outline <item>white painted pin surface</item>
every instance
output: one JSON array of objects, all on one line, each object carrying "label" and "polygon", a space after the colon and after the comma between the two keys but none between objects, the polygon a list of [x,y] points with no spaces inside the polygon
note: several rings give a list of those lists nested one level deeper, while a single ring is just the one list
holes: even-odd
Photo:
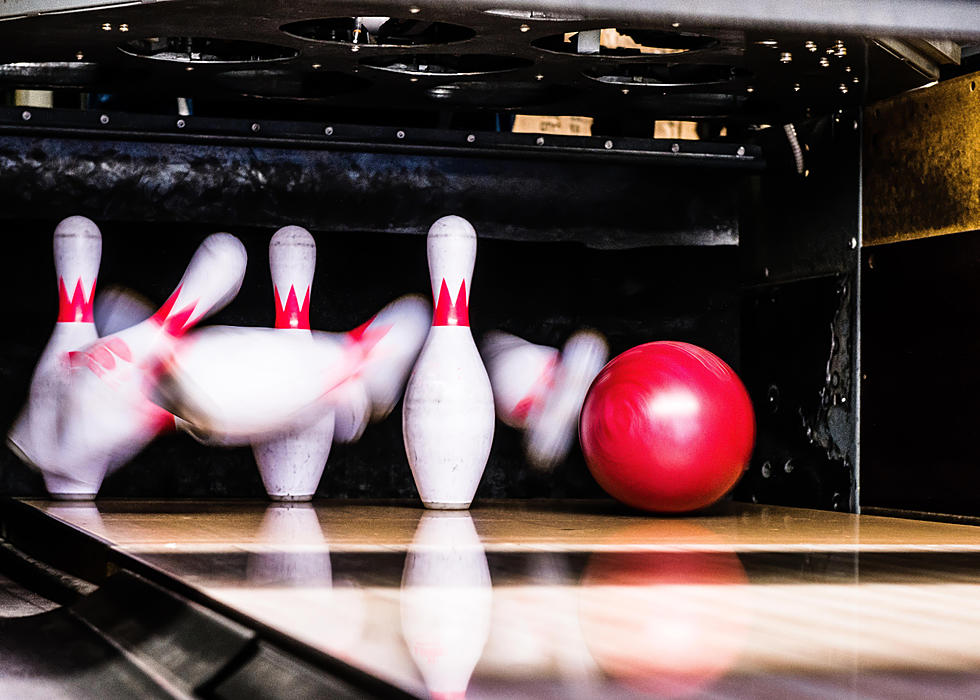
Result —
[{"label": "white painted pin surface", "polygon": [[[277,501],[305,501],[311,499],[320,481],[331,449],[334,433],[334,412],[327,407],[310,425],[293,429],[282,435],[253,444],[253,451],[264,486],[270,498]],[[276,232],[270,241],[269,256],[276,306],[276,329],[279,335],[294,336],[297,342],[314,344],[309,322],[309,308],[316,258],[316,244],[311,234],[299,226],[287,226]]]},{"label": "white painted pin surface", "polygon": [[488,460],[494,429],[494,408],[491,384],[469,328],[469,296],[477,244],[475,231],[468,221],[458,216],[446,216],[435,222],[428,232],[427,250],[435,310],[432,325],[408,383],[403,410],[403,434],[408,460],[421,498],[426,507],[440,509],[462,509],[470,506]]}]

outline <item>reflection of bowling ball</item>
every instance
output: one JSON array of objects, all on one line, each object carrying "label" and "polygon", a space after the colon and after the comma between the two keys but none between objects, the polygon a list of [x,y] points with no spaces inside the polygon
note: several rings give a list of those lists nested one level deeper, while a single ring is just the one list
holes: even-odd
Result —
[{"label": "reflection of bowling ball", "polygon": [[748,580],[738,556],[727,548],[714,533],[692,524],[673,521],[669,530],[630,528],[622,533],[623,540],[633,544],[653,540],[663,543],[675,538],[690,545],[718,547],[715,551],[675,550],[659,552],[602,552],[591,555],[579,588],[579,620],[585,644],[603,673],[632,689],[662,697],[686,697],[703,690],[733,668],[747,639],[748,627],[743,597]]},{"label": "reflection of bowling ball", "polygon": [[640,345],[617,356],[603,368],[588,392],[581,414],[580,439],[587,463],[595,479],[610,495],[631,506],[653,511],[680,512],[695,510],[716,502],[736,483],[748,463],[755,439],[755,420],[750,398],[738,377],[719,357],[697,346],[676,342],[656,342]]}]

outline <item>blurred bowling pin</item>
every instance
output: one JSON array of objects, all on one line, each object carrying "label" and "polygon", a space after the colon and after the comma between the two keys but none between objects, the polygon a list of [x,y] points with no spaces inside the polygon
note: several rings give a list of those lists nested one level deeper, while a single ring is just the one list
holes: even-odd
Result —
[{"label": "blurred bowling pin", "polygon": [[432,326],[408,383],[403,410],[403,433],[407,456],[421,498],[426,507],[441,509],[469,508],[488,460],[494,430],[494,406],[490,381],[470,332],[468,308],[472,274],[476,253],[476,234],[469,222],[457,216],[446,216],[435,222],[428,232],[427,251],[435,311]]},{"label": "blurred bowling pin", "polygon": [[[332,444],[334,429],[334,412],[328,409],[309,426],[297,428],[275,438],[253,444],[253,451],[265,489],[271,499],[279,501],[305,501],[311,499],[320,481]],[[295,342],[310,345],[314,344],[310,328],[309,308],[316,257],[316,244],[309,232],[299,226],[287,226],[276,232],[270,242],[269,255],[276,307],[275,327],[280,335],[293,338]]]},{"label": "blurred bowling pin", "polygon": [[54,263],[58,283],[59,311],[54,330],[41,356],[32,378],[28,400],[8,437],[9,445],[24,459],[40,469],[49,490],[53,493],[63,492],[59,463],[60,454],[56,445],[59,409],[66,393],[69,374],[67,354],[98,339],[93,319],[93,298],[101,257],[102,241],[100,231],[94,223],[85,217],[73,216],[60,221],[54,232]]},{"label": "blurred bowling pin", "polygon": [[486,554],[468,512],[427,512],[422,515],[406,559],[401,586],[401,616],[403,637],[433,699],[462,699],[489,635],[492,609],[492,586]]},{"label": "blurred bowling pin", "polygon": [[572,334],[560,353],[554,348],[533,344],[515,336],[497,331],[486,334],[482,347],[493,389],[497,414],[506,424],[525,431],[525,453],[531,465],[541,469],[551,469],[566,457],[575,437],[580,412],[588,389],[607,359],[608,347],[602,335],[589,329]]},{"label": "blurred bowling pin", "polygon": [[175,291],[163,306],[147,320],[101,339],[70,355],[70,381],[61,416],[59,442],[66,460],[61,469],[63,497],[92,498],[96,494],[110,465],[123,463],[137,453],[159,430],[173,423],[172,416],[147,400],[160,360],[172,350],[177,339],[206,316],[221,308],[237,294],[245,272],[246,252],[240,241],[229,233],[210,235],[196,251]]},{"label": "blurred bowling pin", "polygon": [[94,322],[99,337],[110,335],[135,325],[147,319],[153,314],[154,308],[149,300],[133,291],[119,286],[111,286],[96,297],[94,304]]},{"label": "blurred bowling pin", "polygon": [[[355,346],[350,334],[312,331],[313,343],[298,343],[274,329],[217,326],[198,331],[183,338],[167,362],[155,391],[155,401],[186,421],[209,442],[228,445],[246,444],[310,425],[328,409],[352,412],[345,390],[352,380],[363,380],[363,387],[382,386],[386,392],[400,394],[408,367],[418,355],[430,317],[427,306],[419,297],[409,296],[395,300],[367,324],[367,330]],[[365,416],[371,403],[364,403]]]}]

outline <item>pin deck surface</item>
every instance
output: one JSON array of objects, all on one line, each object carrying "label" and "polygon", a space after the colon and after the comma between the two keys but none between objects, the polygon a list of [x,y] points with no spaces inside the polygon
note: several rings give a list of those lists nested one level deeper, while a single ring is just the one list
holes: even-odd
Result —
[{"label": "pin deck surface", "polygon": [[[511,501],[481,502],[469,512],[479,542],[412,542],[424,510],[416,505],[326,500],[293,507],[246,501],[100,501],[93,505],[28,501],[31,506],[109,543],[114,550],[174,577],[211,600],[413,694],[424,696],[429,692],[409,648],[404,609],[413,594],[404,586],[407,559],[425,551],[483,550],[492,580],[492,601],[472,614],[489,616],[489,628],[466,697],[644,697],[675,696],[734,697],[780,693],[808,696],[877,697],[969,695],[980,688],[980,532],[971,526],[768,506],[725,504],[694,518],[642,516],[606,502]],[[649,659],[669,651],[673,660],[670,673]],[[466,644],[467,626],[451,631],[460,644]]]}]

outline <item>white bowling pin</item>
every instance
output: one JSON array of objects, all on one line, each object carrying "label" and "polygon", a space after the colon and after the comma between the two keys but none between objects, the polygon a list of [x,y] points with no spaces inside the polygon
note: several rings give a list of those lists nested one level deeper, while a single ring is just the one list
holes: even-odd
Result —
[{"label": "white bowling pin", "polygon": [[572,335],[563,347],[552,385],[540,401],[533,403],[528,415],[525,439],[525,452],[530,463],[540,469],[551,469],[566,457],[574,441],[578,429],[580,413],[589,387],[604,365],[608,356],[608,346],[603,336],[595,331],[583,330]]},{"label": "white bowling pin", "polygon": [[468,512],[427,512],[422,515],[406,559],[401,586],[401,616],[403,637],[430,693],[433,698],[460,699],[464,697],[472,674],[482,654],[490,632],[493,593],[486,554]]},{"label": "white bowling pin", "polygon": [[408,460],[421,498],[426,507],[441,509],[468,508],[479,484],[489,456],[494,430],[494,403],[488,375],[475,345],[469,326],[469,297],[476,252],[476,234],[469,222],[457,216],[446,216],[435,222],[428,232],[427,251],[435,311],[431,328],[407,386],[403,411],[403,433]]},{"label": "white bowling pin", "polygon": [[542,400],[553,384],[555,373],[561,354],[556,348],[533,344],[511,334],[499,331],[492,331],[483,338],[481,350],[491,382],[497,415],[506,425],[519,429],[525,429],[531,408]]},{"label": "white bowling pin", "polygon": [[[334,413],[327,408],[311,425],[297,428],[275,438],[255,443],[253,451],[265,489],[271,499],[279,501],[305,501],[311,499],[320,481],[332,444],[334,429]],[[313,345],[314,340],[310,329],[309,308],[316,257],[316,244],[309,232],[299,226],[287,226],[276,232],[270,241],[269,256],[276,308],[275,327],[280,335],[294,337],[297,342]]]},{"label": "white bowling pin", "polygon": [[228,233],[210,235],[196,251],[175,291],[163,306],[147,320],[101,339],[70,355],[70,381],[59,424],[59,441],[65,460],[60,470],[67,483],[62,497],[94,498],[109,467],[123,463],[137,453],[160,429],[173,426],[173,417],[146,399],[161,361],[172,349],[177,339],[206,316],[222,307],[238,293],[245,271],[246,253],[240,241]]},{"label": "white bowling pin", "polygon": [[93,342],[98,338],[93,319],[93,298],[101,257],[102,241],[100,231],[94,223],[85,217],[73,216],[62,220],[55,229],[53,242],[55,270],[58,283],[59,311],[54,330],[41,356],[32,378],[28,400],[8,437],[9,445],[24,459],[40,469],[50,492],[57,493],[63,491],[59,466],[60,455],[55,440],[58,427],[58,416],[68,385],[68,353]]},{"label": "white bowling pin", "polygon": [[378,421],[388,416],[402,396],[405,384],[428,334],[432,318],[432,310],[429,302],[419,295],[405,295],[388,304],[367,322],[347,333],[346,339],[351,349],[360,359],[358,374],[364,387],[370,404],[371,420]]}]

